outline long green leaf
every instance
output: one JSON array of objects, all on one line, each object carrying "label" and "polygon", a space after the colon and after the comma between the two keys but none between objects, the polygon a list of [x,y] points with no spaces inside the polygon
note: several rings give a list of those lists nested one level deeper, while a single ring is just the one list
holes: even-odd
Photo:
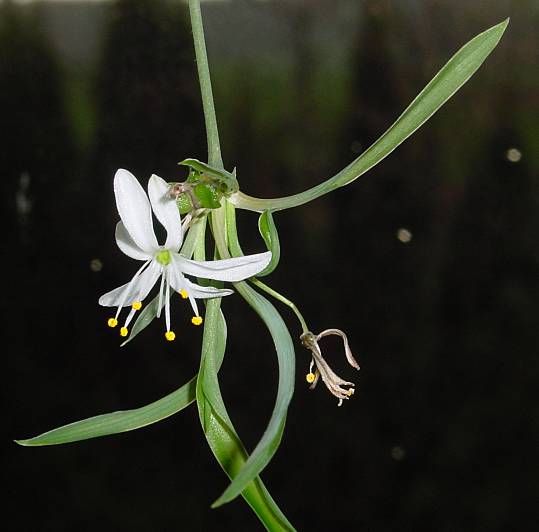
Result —
[{"label": "long green leaf", "polygon": [[25,446],[41,446],[62,444],[134,430],[154,423],[173,415],[186,407],[195,400],[196,384],[197,377],[195,376],[189,382],[170,394],[150,404],[140,408],[100,415],[59,427],[32,438],[23,440],[14,440],[19,444]]},{"label": "long green leaf", "polygon": [[[246,485],[260,473],[269,462],[279,446],[286,420],[287,409],[293,394],[295,371],[295,357],[293,345],[289,332],[281,317],[273,305],[244,282],[233,283],[238,291],[263,320],[271,335],[277,352],[279,374],[277,395],[274,409],[267,427],[262,437],[245,465],[222,495],[211,507],[216,507],[232,500],[239,495]],[[227,244],[235,256],[241,255],[241,248],[238,239],[235,221],[235,208],[227,201],[222,208],[212,212],[212,221],[213,233],[220,256],[224,258],[231,257]]]},{"label": "long green leaf", "polygon": [[271,211],[264,211],[259,218],[258,225],[260,233],[265,242],[268,249],[272,253],[270,262],[266,268],[257,274],[257,277],[267,276],[275,270],[278,265],[280,258],[280,244],[277,229]]},{"label": "long green leaf", "polygon": [[268,425],[262,437],[244,466],[225,491],[212,506],[217,507],[234,499],[267,465],[275,453],[280,443],[286,420],[287,410],[293,394],[295,375],[295,357],[293,344],[286,325],[273,305],[266,299],[246,284],[242,282],[234,284],[237,290],[262,319],[270,332],[277,352],[279,370],[278,389],[275,405]]},{"label": "long green leaf", "polygon": [[372,145],[355,160],[332,178],[302,193],[285,197],[269,199],[254,198],[239,192],[229,199],[236,207],[261,212],[265,210],[275,211],[290,208],[304,204],[325,194],[350,183],[365,173],[386,157],[411,135],[422,125],[468,81],[498,44],[510,20],[506,20],[478,35],[461,48],[436,75],[419,94],[390,128]]},{"label": "long green leaf", "polygon": [[[197,385],[197,401],[201,423],[208,442],[213,453],[228,476],[232,479],[242,470],[248,460],[248,455],[231,422],[222,399],[217,374],[224,355],[226,343],[226,324],[223,316],[219,311],[219,300],[210,300],[207,305],[201,363]],[[254,511],[266,528],[271,531],[291,531],[295,530],[278,507],[258,476],[245,486],[241,494]]]}]

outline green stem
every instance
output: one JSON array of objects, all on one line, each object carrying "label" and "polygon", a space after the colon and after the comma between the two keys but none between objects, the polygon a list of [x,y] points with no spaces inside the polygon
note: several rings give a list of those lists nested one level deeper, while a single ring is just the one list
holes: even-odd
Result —
[{"label": "green stem", "polygon": [[305,320],[296,305],[291,301],[258,279],[253,278],[249,280],[256,286],[287,306],[293,311],[300,322],[302,329],[302,333],[310,332]]},{"label": "green stem", "polygon": [[206,224],[206,217],[196,220],[190,228],[184,241],[180,253],[184,256],[189,259],[193,254],[196,248],[199,243],[204,241],[205,230]]},{"label": "green stem", "polygon": [[220,143],[210,75],[205,41],[203,24],[200,4],[200,0],[189,0],[189,7],[195,52],[204,113],[208,147],[208,164],[223,168],[223,164],[220,147]]},{"label": "green stem", "polygon": [[[226,236],[229,238],[227,244],[233,257],[238,257],[244,255],[237,235],[235,209],[234,205],[226,201],[226,217],[225,221],[226,227]],[[302,328],[302,332],[305,333],[309,331],[308,327],[305,320],[299,310],[293,302],[261,281],[255,278],[251,278],[250,281],[256,286],[292,309],[300,322]]]}]

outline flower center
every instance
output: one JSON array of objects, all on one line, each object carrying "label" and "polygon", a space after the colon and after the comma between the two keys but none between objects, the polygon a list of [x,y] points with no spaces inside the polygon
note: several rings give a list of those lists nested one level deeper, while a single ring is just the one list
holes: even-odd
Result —
[{"label": "flower center", "polygon": [[156,260],[163,265],[166,266],[170,263],[171,259],[170,254],[168,250],[162,250],[158,252],[157,252],[155,256]]}]

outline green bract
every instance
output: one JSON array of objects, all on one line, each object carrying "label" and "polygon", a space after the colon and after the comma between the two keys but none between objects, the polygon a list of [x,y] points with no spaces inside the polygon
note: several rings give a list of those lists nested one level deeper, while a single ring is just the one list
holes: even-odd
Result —
[{"label": "green bract", "polygon": [[[240,192],[235,173],[224,170],[209,72],[199,0],[189,0],[189,5],[208,142],[208,164],[192,158],[178,163],[189,168],[188,179],[168,190],[166,183],[154,179],[152,183],[162,191],[150,198],[157,217],[170,231],[165,248],[153,248],[154,235],[141,232],[142,222],[151,220],[151,209],[143,212],[143,216],[132,216],[131,204],[119,201],[126,214],[124,225],[117,227],[117,240],[123,251],[140,260],[148,260],[162,278],[163,290],[141,310],[124,345],[129,342],[165,310],[168,334],[170,292],[182,286],[207,303],[199,373],[185,385],[162,399],[141,408],[97,416],[61,427],[18,443],[27,446],[51,445],[76,441],[140,428],[178,412],[196,399],[202,428],[212,452],[232,482],[215,502],[214,507],[227,503],[241,494],[267,529],[273,531],[290,531],[294,529],[265,488],[259,476],[278,449],[284,431],[287,412],[294,389],[295,359],[292,339],[277,309],[251,285],[263,291],[289,306],[300,322],[305,345],[315,352],[316,369],[310,369],[308,381],[314,386],[319,375],[330,388],[331,370],[321,357],[317,342],[321,337],[337,333],[343,340],[348,360],[353,367],[360,368],[351,354],[346,335],[338,329],[328,329],[316,336],[310,332],[305,320],[294,304],[251,275],[269,275],[279,265],[280,243],[272,212],[301,205],[355,180],[387,156],[437,111],[477,70],[499,42],[508,24],[507,20],[481,33],[462,47],[434,77],[388,130],[367,150],[334,176],[308,190],[288,197],[269,199],[254,198]],[[219,385],[218,374],[225,353],[227,334],[225,319],[220,309],[220,296],[233,293],[220,287],[223,280],[232,281],[235,289],[258,315],[266,327],[274,345],[279,373],[278,387],[274,408],[265,430],[249,457],[225,408]],[[260,262],[262,254],[244,257],[236,229],[235,207],[261,212],[258,224],[260,233],[271,255],[261,268],[252,269],[249,262],[253,256]],[[209,217],[215,245],[214,253],[218,261],[205,261],[205,228]],[[221,273],[231,264],[242,265],[244,276]],[[185,221],[188,232],[182,243],[178,235],[184,231],[179,214],[197,213]],[[179,276],[184,274],[212,279],[195,284]],[[144,273],[134,275],[131,292],[138,286],[147,286],[139,279]],[[350,397],[353,391],[341,389],[334,393],[342,400]],[[118,180],[117,199],[131,181]],[[114,290],[109,296],[120,308],[124,305]],[[138,248],[129,238],[130,233],[139,234]],[[334,375],[333,385],[351,384]],[[149,259],[140,251],[149,246],[153,249]],[[131,311],[129,321],[140,307],[137,302]],[[118,320],[110,318],[109,322],[115,327]]]},{"label": "green bract", "polygon": [[221,203],[222,194],[214,186],[200,183],[195,186],[193,190],[199,202],[201,207],[211,209],[215,209],[220,207]]}]

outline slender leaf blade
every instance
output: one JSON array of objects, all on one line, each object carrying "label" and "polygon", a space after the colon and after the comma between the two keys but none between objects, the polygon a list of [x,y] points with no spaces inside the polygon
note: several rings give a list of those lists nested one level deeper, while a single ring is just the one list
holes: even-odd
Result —
[{"label": "slender leaf blade", "polygon": [[258,223],[259,231],[266,244],[268,250],[272,252],[271,260],[267,267],[259,273],[258,272],[257,277],[267,276],[275,270],[278,265],[280,258],[280,244],[277,229],[271,211],[266,210],[260,215]]},{"label": "slender leaf blade", "polygon": [[270,332],[274,343],[278,359],[279,373],[278,390],[274,408],[268,425],[261,439],[245,464],[222,495],[215,501],[212,507],[216,507],[231,501],[241,493],[245,488],[267,465],[275,453],[280,443],[285,425],[288,407],[293,394],[295,374],[295,356],[293,343],[285,323],[273,305],[244,282],[234,284],[237,290],[262,319]]},{"label": "slender leaf blade", "polygon": [[[232,424],[223,402],[218,381],[217,374],[223,359],[226,343],[226,324],[223,316],[219,311],[219,300],[210,300],[208,304],[205,319],[205,328],[199,377],[197,384],[197,401],[201,423],[207,440],[211,449],[221,466],[230,478],[234,478],[245,464],[248,459],[248,455]],[[288,521],[268,492],[260,478],[256,477],[244,488],[241,494],[257,515],[268,531],[295,531],[294,527]]]},{"label": "slender leaf blade", "polygon": [[39,446],[63,444],[130,431],[152,424],[171,416],[191,404],[196,399],[196,383],[197,377],[195,376],[188,382],[172,393],[150,404],[140,408],[122,411],[118,411],[93,417],[65,425],[29,439],[14,441],[23,446]]},{"label": "slender leaf blade", "polygon": [[509,18],[479,34],[462,47],[445,65],[425,87],[387,131],[364,152],[336,175],[320,184],[301,193],[285,197],[269,199],[254,198],[240,192],[228,198],[236,207],[261,212],[268,210],[276,211],[299,206],[352,182],[361,176],[385,158],[420,127],[465,84],[478,69],[498,44],[509,22]]},{"label": "slender leaf blade", "polygon": [[444,66],[411,103],[392,126],[365,152],[333,178],[337,186],[346,185],[359,177],[387,156],[419,128],[471,78],[498,44],[510,20],[506,20],[478,35],[462,47]]}]

